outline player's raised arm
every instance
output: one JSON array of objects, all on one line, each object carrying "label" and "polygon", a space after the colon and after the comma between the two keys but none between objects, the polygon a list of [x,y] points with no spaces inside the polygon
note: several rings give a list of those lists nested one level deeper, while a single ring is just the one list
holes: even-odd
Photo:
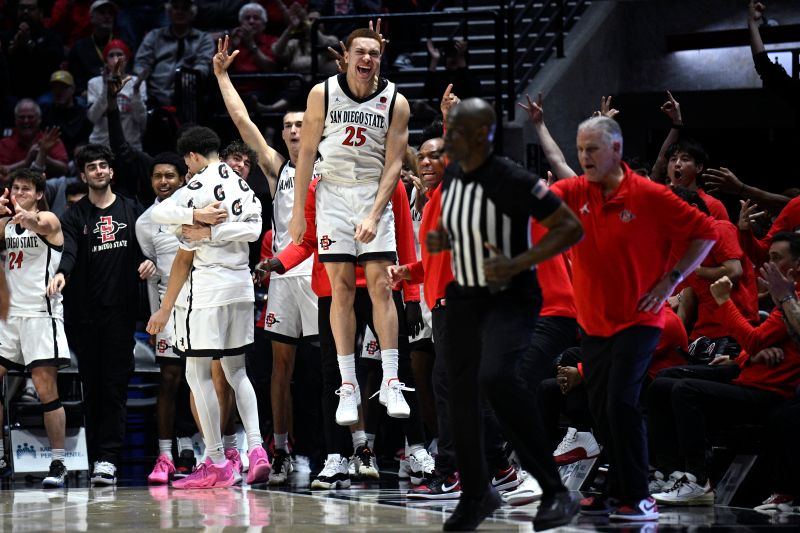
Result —
[{"label": "player's raised arm", "polygon": [[[324,83],[315,86],[310,92],[303,121],[300,149],[295,176],[294,201],[291,219],[289,223],[289,233],[294,244],[302,244],[306,226],[305,215],[305,204],[308,188],[312,177],[314,165],[325,122],[325,94]],[[399,166],[397,171],[399,180]]]},{"label": "player's raised arm", "polygon": [[251,119],[245,105],[230,79],[228,69],[238,54],[238,49],[231,54],[228,53],[229,41],[229,36],[227,35],[223,38],[218,39],[217,52],[213,58],[213,68],[226,108],[238,131],[243,141],[257,153],[259,165],[268,180],[271,196],[274,197],[276,189],[279,171],[284,161],[283,156],[271,147],[267,143],[257,126]]}]

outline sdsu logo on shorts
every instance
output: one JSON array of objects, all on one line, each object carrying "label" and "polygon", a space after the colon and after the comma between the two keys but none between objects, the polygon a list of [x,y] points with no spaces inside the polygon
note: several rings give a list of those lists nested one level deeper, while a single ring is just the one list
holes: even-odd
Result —
[{"label": "sdsu logo on shorts", "polygon": [[373,340],[372,340],[367,344],[366,349],[368,355],[373,356],[376,354],[379,349],[377,341]]},{"label": "sdsu logo on shorts", "polygon": [[157,346],[157,350],[159,354],[164,354],[167,350],[169,347],[169,345],[165,339],[162,339],[158,341]]},{"label": "sdsu logo on shorts", "polygon": [[320,247],[325,251],[328,251],[331,245],[338,241],[330,239],[328,235],[323,235],[319,240]]},{"label": "sdsu logo on shorts", "polygon": [[275,313],[273,312],[269,312],[265,318],[265,326],[269,328],[270,327],[277,323],[280,323],[280,321],[276,319]]}]

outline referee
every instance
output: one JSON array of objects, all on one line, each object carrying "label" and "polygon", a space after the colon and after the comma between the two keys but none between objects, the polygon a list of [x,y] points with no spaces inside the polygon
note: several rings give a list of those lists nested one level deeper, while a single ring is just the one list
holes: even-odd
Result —
[{"label": "referee", "polygon": [[[533,525],[537,531],[568,523],[577,510],[577,500],[564,488],[553,461],[545,431],[531,414],[536,412],[533,399],[515,369],[528,349],[541,305],[541,294],[534,266],[576,244],[583,235],[581,224],[572,212],[537,178],[509,161],[492,154],[495,115],[490,104],[475,98],[461,102],[448,113],[444,148],[453,163],[447,168],[442,187],[442,228],[427,235],[430,252],[451,246],[455,280],[446,288],[447,348],[445,355],[450,383],[449,405],[456,459],[461,474],[462,494],[458,505],[443,527],[445,531],[474,529],[502,503],[496,491],[491,486],[483,448],[479,395],[483,393],[495,411],[503,431],[525,469],[533,474],[543,489],[543,497]],[[534,247],[530,247],[530,216],[550,230]]]}]

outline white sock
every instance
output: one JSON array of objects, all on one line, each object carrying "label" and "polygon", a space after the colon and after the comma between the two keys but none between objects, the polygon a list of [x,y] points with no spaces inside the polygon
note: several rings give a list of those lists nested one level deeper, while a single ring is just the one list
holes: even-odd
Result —
[{"label": "white sock", "polygon": [[354,353],[344,355],[337,355],[337,359],[342,380],[342,383],[351,383],[354,387],[358,387],[355,365],[355,358]]},{"label": "white sock", "polygon": [[366,433],[367,441],[367,446],[372,450],[374,447],[374,443],[376,438],[376,434],[372,433]]},{"label": "white sock", "polygon": [[159,451],[161,455],[165,455],[171,460],[173,459],[172,452],[172,439],[158,439]]},{"label": "white sock", "polygon": [[276,450],[279,449],[283,450],[288,453],[289,452],[288,439],[288,433],[284,433],[280,434],[274,433],[274,438],[275,446]]},{"label": "white sock", "polygon": [[398,349],[384,349],[381,353],[381,359],[383,374],[383,383],[387,382],[391,379],[396,379],[398,376]]},{"label": "white sock", "polygon": [[58,449],[52,448],[54,449],[51,449],[52,456],[52,460],[58,460],[62,462],[63,464],[65,461],[65,449]]},{"label": "white sock", "polygon": [[228,382],[234,390],[237,408],[245,430],[249,450],[262,445],[262,441],[258,418],[258,407],[257,400],[252,383],[248,377],[245,366],[245,355],[222,357],[221,364]]},{"label": "white sock", "polygon": [[353,441],[354,452],[359,446],[363,446],[367,444],[367,439],[365,431],[361,430],[357,430],[351,433],[352,443]]},{"label": "white sock", "polygon": [[180,437],[177,439],[178,449],[179,453],[188,450],[194,451],[193,447],[192,438],[190,437]]},{"label": "white sock", "polygon": [[216,465],[225,461],[222,445],[222,439],[220,427],[220,414],[219,405],[211,374],[211,359],[202,357],[187,357],[186,362],[186,379],[194,398],[206,448],[206,453]]},{"label": "white sock", "polygon": [[222,440],[224,450],[231,449],[238,449],[237,437],[234,433],[233,435],[223,435]]}]

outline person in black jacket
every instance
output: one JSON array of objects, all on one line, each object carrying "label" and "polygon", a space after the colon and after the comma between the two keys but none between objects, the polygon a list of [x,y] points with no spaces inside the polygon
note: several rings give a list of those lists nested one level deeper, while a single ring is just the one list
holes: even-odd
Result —
[{"label": "person in black jacket", "polygon": [[136,306],[130,303],[138,301],[139,278],[148,278],[156,272],[152,262],[143,258],[135,233],[135,222],[143,211],[138,203],[111,191],[113,155],[107,147],[89,143],[76,156],[81,178],[89,186],[89,194],[67,211],[61,221],[65,237],[63,257],[57,273],[51,282],[50,292],[60,291],[69,285],[64,301],[68,339],[77,356],[85,403],[88,454],[94,465],[91,481],[97,485],[112,485],[116,483],[116,466],[123,442],[126,419],[127,384],[134,367],[133,355]]}]

